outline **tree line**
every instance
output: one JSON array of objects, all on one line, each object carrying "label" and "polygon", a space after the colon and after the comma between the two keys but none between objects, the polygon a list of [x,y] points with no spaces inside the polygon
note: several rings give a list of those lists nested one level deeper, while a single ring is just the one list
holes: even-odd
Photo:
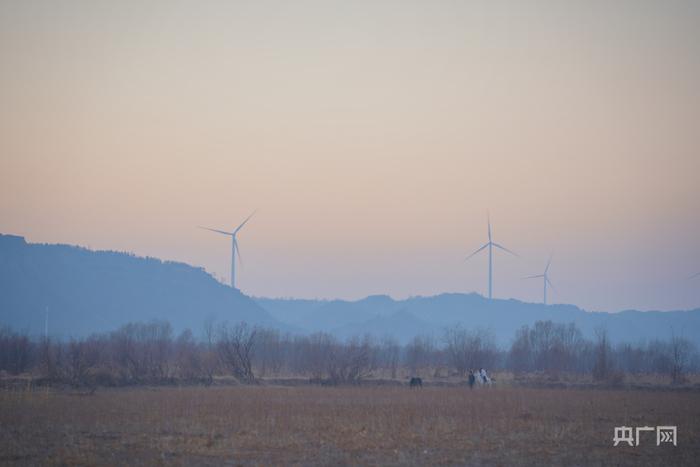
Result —
[{"label": "tree line", "polygon": [[625,374],[665,374],[673,384],[684,384],[688,374],[700,370],[700,357],[694,345],[686,339],[674,335],[671,339],[613,345],[604,329],[598,329],[593,339],[587,339],[575,325],[541,321],[517,330],[509,349],[499,348],[490,332],[457,326],[446,329],[442,336],[417,336],[403,346],[392,337],[376,338],[369,335],[341,340],[327,333],[296,335],[240,323],[235,324],[206,322],[202,337],[197,339],[189,329],[176,336],[169,322],[157,322],[129,323],[112,332],[92,335],[81,339],[59,340],[48,338],[31,338],[27,335],[7,328],[0,329],[0,372],[11,375],[30,374],[49,383],[60,383],[83,387],[178,383],[183,382],[210,384],[218,377],[229,376],[242,383],[253,383],[259,378],[297,376],[322,384],[354,384],[369,378],[403,378],[408,376],[465,377],[471,369],[509,370],[517,374],[542,373],[555,376],[563,373],[589,375],[598,381],[620,382]]}]

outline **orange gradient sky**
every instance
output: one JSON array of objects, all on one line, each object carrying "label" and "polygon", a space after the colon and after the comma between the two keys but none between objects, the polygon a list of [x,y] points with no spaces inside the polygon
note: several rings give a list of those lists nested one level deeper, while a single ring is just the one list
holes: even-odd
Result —
[{"label": "orange gradient sky", "polygon": [[196,224],[231,230],[256,208],[260,211],[239,235],[243,264],[238,277],[240,288],[251,295],[356,298],[380,292],[399,297],[454,291],[487,292],[486,256],[462,259],[486,241],[486,216],[490,210],[496,240],[522,256],[495,255],[494,296],[541,301],[541,282],[520,278],[541,272],[551,251],[552,300],[596,310],[692,308],[700,306],[700,278],[686,279],[700,270],[700,3],[689,1],[537,2],[449,1],[316,1],[144,2],[140,1],[0,1],[0,232],[23,235],[31,242],[65,243],[127,251],[200,265],[224,281],[229,276],[229,239],[195,228]]}]

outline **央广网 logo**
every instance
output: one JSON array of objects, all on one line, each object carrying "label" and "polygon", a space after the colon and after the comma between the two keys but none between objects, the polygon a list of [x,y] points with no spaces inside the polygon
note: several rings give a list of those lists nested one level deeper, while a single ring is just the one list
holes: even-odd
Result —
[{"label": "\u592e\u5e7f\u7f51 logo", "polygon": [[677,426],[662,426],[650,427],[652,426],[632,427],[622,426],[620,427],[615,427],[613,440],[614,446],[618,446],[621,443],[626,443],[630,446],[639,446],[640,442],[640,433],[647,431],[656,431],[656,445],[658,446],[664,443],[671,443],[675,446],[677,446]]}]

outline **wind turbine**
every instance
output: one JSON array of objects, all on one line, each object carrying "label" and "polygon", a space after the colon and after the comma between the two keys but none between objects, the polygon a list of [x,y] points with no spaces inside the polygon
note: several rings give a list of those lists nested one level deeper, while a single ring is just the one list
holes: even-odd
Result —
[{"label": "wind turbine", "polygon": [[693,279],[700,276],[700,272],[697,273],[693,275],[688,278],[689,280],[692,279]]},{"label": "wind turbine", "polygon": [[233,232],[229,232],[221,230],[204,227],[199,226],[199,228],[207,230],[229,236],[232,238],[231,263],[231,267],[230,286],[235,289],[235,260],[237,252],[240,261],[240,251],[237,240],[236,235],[251,218],[252,218],[256,211],[255,211],[245,219]]},{"label": "wind turbine", "polygon": [[546,306],[547,302],[547,289],[548,285],[554,288],[552,284],[549,279],[548,272],[551,262],[552,257],[550,257],[543,274],[537,275],[528,276],[523,279],[543,278],[543,288],[544,292],[543,297],[543,302]]},{"label": "wind turbine", "polygon": [[465,262],[466,261],[478,253],[488,247],[489,263],[489,275],[488,279],[489,284],[488,293],[488,298],[492,300],[492,284],[493,270],[492,266],[493,250],[493,246],[507,252],[515,256],[519,256],[517,254],[503,246],[499,244],[492,241],[492,238],[490,222],[490,215],[488,221],[488,242],[482,246],[470,255],[465,258]]}]

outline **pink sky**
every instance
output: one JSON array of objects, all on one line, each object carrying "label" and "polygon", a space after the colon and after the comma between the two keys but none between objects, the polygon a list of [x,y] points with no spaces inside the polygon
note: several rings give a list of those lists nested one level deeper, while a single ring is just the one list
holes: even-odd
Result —
[{"label": "pink sky", "polygon": [[700,6],[695,2],[515,2],[402,1],[342,2],[68,2],[22,0],[0,2],[0,232],[24,235],[30,242],[57,242],[128,251],[200,265],[226,281],[230,254],[228,239],[194,228],[197,224],[230,230],[257,207],[261,211],[239,235],[244,264],[238,277],[241,290],[253,295],[357,298],[378,292],[400,297],[455,291],[487,292],[486,256],[461,260],[486,241],[486,215],[490,211],[496,240],[521,254],[519,259],[496,255],[494,296],[540,301],[541,283],[520,278],[540,273],[552,251],[553,300],[597,310],[690,308],[700,306],[700,279],[686,280],[700,270],[700,28]]}]

